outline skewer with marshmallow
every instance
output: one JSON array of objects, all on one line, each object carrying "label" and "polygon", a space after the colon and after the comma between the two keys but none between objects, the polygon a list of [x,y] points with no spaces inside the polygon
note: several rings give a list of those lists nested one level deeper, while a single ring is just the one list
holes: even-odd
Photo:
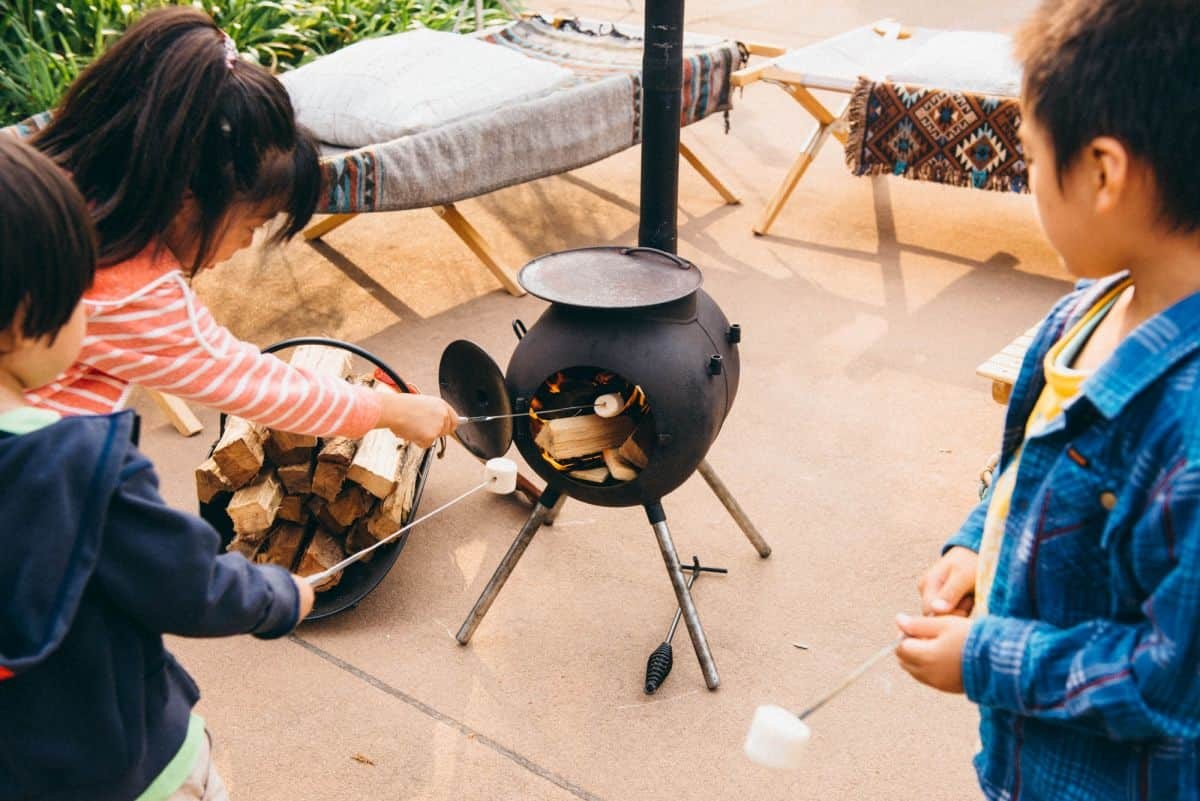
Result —
[{"label": "skewer with marshmallow", "polygon": [[765,705],[757,707],[744,746],[744,751],[751,760],[764,766],[781,769],[794,769],[799,767],[806,746],[811,737],[811,730],[805,720],[819,709],[857,681],[877,663],[892,653],[898,643],[892,643],[874,654],[852,672],[836,687],[806,709],[798,714],[777,705]]},{"label": "skewer with marshmallow", "polygon": [[514,461],[506,458],[492,458],[484,464],[483,480],[480,484],[439,507],[404,526],[370,546],[355,553],[327,569],[304,577],[307,583],[314,586],[362,559],[375,550],[390,542],[419,524],[463,500],[476,492],[485,489],[494,494],[510,494],[516,489],[517,477],[517,466]]}]

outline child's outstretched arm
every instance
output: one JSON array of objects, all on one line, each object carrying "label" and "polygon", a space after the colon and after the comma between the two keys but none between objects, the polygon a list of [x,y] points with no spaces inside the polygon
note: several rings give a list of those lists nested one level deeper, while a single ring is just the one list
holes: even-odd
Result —
[{"label": "child's outstretched arm", "polygon": [[178,273],[168,273],[143,289],[118,300],[89,300],[88,332],[79,359],[66,380],[31,393],[38,401],[67,414],[104,413],[116,408],[127,384],[141,385],[224,411],[276,429],[320,436],[338,435],[357,438],[376,427],[389,427],[400,436],[426,446],[455,428],[456,415],[440,398],[416,395],[381,401],[380,394],[335,378],[302,371],[238,338],[217,323]]},{"label": "child's outstretched arm", "polygon": [[150,631],[191,636],[221,636],[248,633],[264,638],[280,637],[292,630],[312,607],[312,589],[280,567],[254,565],[238,554],[219,554],[219,536],[201,519],[168,507],[158,494],[157,478],[150,463],[136,452],[123,466],[120,483],[109,507],[103,553],[95,574],[103,591],[120,609]]},{"label": "child's outstretched arm", "polygon": [[1043,622],[988,616],[973,624],[961,654],[962,680],[967,696],[982,705],[1010,710],[1018,714],[1063,722],[1119,740],[1200,737],[1200,585],[1200,466],[1188,465],[1175,472],[1152,497],[1131,534],[1132,573],[1144,580],[1154,578],[1142,607],[1143,619],[1126,622],[1094,620],[1061,629]]}]

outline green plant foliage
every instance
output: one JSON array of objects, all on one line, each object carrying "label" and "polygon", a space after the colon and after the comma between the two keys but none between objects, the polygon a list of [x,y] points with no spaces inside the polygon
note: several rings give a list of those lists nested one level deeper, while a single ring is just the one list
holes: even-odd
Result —
[{"label": "green plant foliage", "polygon": [[[82,69],[145,10],[165,5],[193,5],[208,12],[233,39],[244,56],[277,71],[287,70],[360,39],[392,33],[420,26],[432,29],[470,31],[475,28],[475,0],[210,0],[58,0],[0,0],[0,125],[7,125],[53,106]],[[508,19],[497,0],[483,0],[485,27]]]}]

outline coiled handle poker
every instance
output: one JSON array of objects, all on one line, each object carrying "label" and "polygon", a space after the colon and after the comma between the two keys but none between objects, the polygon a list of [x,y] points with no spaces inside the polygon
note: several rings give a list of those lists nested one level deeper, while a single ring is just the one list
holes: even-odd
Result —
[{"label": "coiled handle poker", "polygon": [[[644,692],[648,695],[655,693],[668,676],[673,666],[673,654],[672,641],[681,619],[682,609],[677,608],[666,638],[650,655],[647,662]],[[692,571],[687,583],[688,589],[692,587],[701,572],[728,573],[726,568],[702,567],[697,556],[693,555],[692,564],[683,569]]]}]

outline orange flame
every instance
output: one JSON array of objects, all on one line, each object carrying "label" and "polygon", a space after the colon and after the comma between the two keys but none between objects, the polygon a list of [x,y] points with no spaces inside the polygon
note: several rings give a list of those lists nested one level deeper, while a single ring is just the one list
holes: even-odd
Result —
[{"label": "orange flame", "polygon": [[562,390],[562,385],[566,380],[566,378],[562,372],[557,372],[553,379],[547,382],[547,388],[551,394],[559,394]]},{"label": "orange flame", "polygon": [[542,402],[539,398],[535,397],[530,401],[530,407],[531,411],[535,412],[539,411],[544,407]]}]

